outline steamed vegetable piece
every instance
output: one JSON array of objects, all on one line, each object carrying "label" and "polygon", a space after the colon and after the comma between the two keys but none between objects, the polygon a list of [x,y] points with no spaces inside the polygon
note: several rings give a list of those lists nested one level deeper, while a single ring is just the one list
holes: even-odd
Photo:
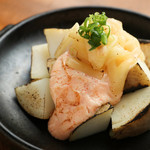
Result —
[{"label": "steamed vegetable piece", "polygon": [[96,78],[101,79],[103,77],[104,73],[97,70],[95,70],[89,65],[79,60],[72,57],[68,58],[66,61],[66,65],[69,66],[69,67],[79,71],[83,72],[88,75]]},{"label": "steamed vegetable piece", "polygon": [[71,42],[71,39],[69,38],[69,34],[74,31],[78,30],[79,26],[78,23],[75,23],[75,24],[72,28],[68,29],[58,29],[54,28],[50,29],[45,29],[44,32],[47,40],[49,52],[50,52],[51,58],[58,58],[58,56],[60,56],[63,52],[67,51],[66,50],[69,46]]},{"label": "steamed vegetable piece", "polygon": [[29,113],[31,115],[37,118],[44,119],[48,119],[51,115],[54,109],[54,104],[50,94],[49,85],[49,79],[47,78],[46,78],[33,82],[29,83],[29,84],[18,87],[15,90],[18,101],[25,111]]},{"label": "steamed vegetable piece", "polygon": [[57,48],[56,52],[55,53],[55,58],[57,58],[66,51],[69,50],[70,46],[72,43],[72,39],[70,38],[70,34],[78,31],[79,27],[79,24],[77,23],[75,23],[73,27],[69,29],[68,34],[66,34],[66,35],[60,44]]},{"label": "steamed vegetable piece", "polygon": [[60,29],[52,28],[50,29],[45,29],[44,32],[47,40],[49,52],[50,52],[51,58],[54,58],[55,57],[55,53],[58,47],[62,41],[65,37],[66,36],[68,35],[69,29]]},{"label": "steamed vegetable piece", "polygon": [[135,89],[139,88],[139,86],[141,87],[150,86],[150,71],[146,64],[142,61],[139,59],[136,65],[132,68],[130,70],[127,76],[126,82],[125,83],[124,90],[127,91],[131,89]]},{"label": "steamed vegetable piece", "polygon": [[110,104],[106,104],[101,107],[100,108],[93,117],[92,117],[78,127],[74,130],[69,139],[71,141],[77,140],[82,138],[87,137],[94,134],[101,132],[106,130],[109,124],[112,112],[113,112],[113,108]]},{"label": "steamed vegetable piece", "polygon": [[112,138],[121,139],[126,137],[135,136],[143,133],[150,129],[150,87],[147,87],[136,91],[135,92],[124,95],[121,100],[118,104],[114,106],[114,110],[111,117],[112,121],[112,130],[110,133],[110,135]]},{"label": "steamed vegetable piece", "polygon": [[49,77],[49,73],[48,73],[46,65],[47,63],[47,59],[50,57],[48,49],[48,45],[46,44],[40,44],[42,45],[37,45],[32,47],[32,51],[31,60],[32,64],[31,62],[31,79],[38,79],[45,78]]}]

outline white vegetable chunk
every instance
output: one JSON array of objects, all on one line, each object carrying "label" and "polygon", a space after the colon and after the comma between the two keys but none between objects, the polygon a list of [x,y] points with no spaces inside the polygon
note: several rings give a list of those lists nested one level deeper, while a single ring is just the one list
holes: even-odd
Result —
[{"label": "white vegetable chunk", "polygon": [[44,32],[45,35],[47,40],[49,52],[50,52],[51,58],[55,58],[55,53],[58,47],[64,38],[68,33],[69,29],[60,29],[52,28],[50,29],[45,29]]},{"label": "white vegetable chunk", "polygon": [[50,57],[47,44],[40,44],[42,45],[37,45],[32,47],[32,52],[31,63],[32,61],[31,66],[31,79],[38,79],[45,78],[49,77],[49,74],[47,68],[47,59]]},{"label": "white vegetable chunk", "polygon": [[112,121],[112,131],[110,132],[110,136],[113,138],[120,139],[131,136],[135,136],[140,134],[148,130],[150,130],[150,87],[147,87],[136,91],[135,92],[124,95],[121,100],[118,104],[114,106],[114,110],[111,117]]},{"label": "white vegetable chunk", "polygon": [[[102,109],[96,113],[93,117],[89,119],[74,130],[74,131],[70,137],[70,139],[68,140],[72,141],[86,137],[87,137],[94,134],[104,131],[107,129],[110,122],[111,115],[113,110],[113,107],[110,106],[110,104],[106,104]],[[104,110],[103,112],[102,110],[103,108]]]},{"label": "white vegetable chunk", "polygon": [[132,68],[130,70],[127,76],[126,82],[125,83],[124,90],[127,91],[131,89],[136,89],[140,86],[144,87],[145,86],[150,86],[150,71],[146,64],[144,63],[146,62],[144,62],[139,59],[136,65]]},{"label": "white vegetable chunk", "polygon": [[69,48],[72,43],[72,38],[70,37],[72,33],[74,33],[78,32],[79,26],[78,22],[77,24],[76,22],[73,27],[68,30],[68,32],[62,41],[59,45],[55,53],[55,58],[57,58],[69,49]]},{"label": "white vegetable chunk", "polygon": [[34,82],[29,83],[29,84],[18,87],[15,90],[18,100],[18,101],[20,104],[24,109],[27,112],[31,115],[37,118],[44,119],[48,119],[51,115],[53,112],[54,108],[54,104],[50,94],[49,85],[49,78],[45,78]]}]

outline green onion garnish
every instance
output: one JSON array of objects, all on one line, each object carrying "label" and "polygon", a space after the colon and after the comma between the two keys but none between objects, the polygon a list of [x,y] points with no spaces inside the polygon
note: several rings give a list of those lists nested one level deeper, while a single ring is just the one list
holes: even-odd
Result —
[{"label": "green onion garnish", "polygon": [[[79,28],[78,32],[82,38],[88,39],[88,42],[91,46],[90,51],[96,48],[102,44],[106,45],[107,44],[107,40],[110,34],[110,28],[107,24],[106,26],[107,17],[108,18],[105,14],[105,12],[102,12],[102,14],[100,14],[97,12],[93,13],[95,14],[90,14],[89,17],[87,17],[83,23]],[[107,26],[108,27],[108,31],[107,34],[105,30]]]}]

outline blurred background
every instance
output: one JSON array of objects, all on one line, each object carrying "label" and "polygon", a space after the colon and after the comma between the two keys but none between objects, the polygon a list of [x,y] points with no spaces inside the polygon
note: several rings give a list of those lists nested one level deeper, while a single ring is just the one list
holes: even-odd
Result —
[{"label": "blurred background", "polygon": [[108,6],[121,8],[130,10],[134,11],[150,16],[150,0],[0,0],[0,30],[9,24],[15,24],[31,16],[47,11],[55,10],[56,9],[69,7],[80,6]]},{"label": "blurred background", "polygon": [[[70,7],[81,6],[105,6],[121,8],[133,11],[144,14],[145,15],[150,16],[150,0],[0,0],[0,30],[1,30],[6,26],[10,24],[15,24],[27,18],[32,16],[43,12],[50,11],[57,9]],[[0,140],[0,150],[11,150],[10,144],[8,140],[8,142],[2,142],[1,138]]]}]

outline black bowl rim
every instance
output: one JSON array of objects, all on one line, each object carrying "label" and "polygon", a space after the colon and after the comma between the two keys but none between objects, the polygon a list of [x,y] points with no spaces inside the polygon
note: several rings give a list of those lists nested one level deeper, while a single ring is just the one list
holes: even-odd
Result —
[{"label": "black bowl rim", "polygon": [[[49,14],[53,15],[53,14],[67,11],[71,10],[84,9],[106,9],[114,11],[122,12],[134,15],[140,17],[144,18],[145,19],[150,21],[150,16],[145,15],[138,12],[132,11],[128,9],[124,9],[116,7],[104,6],[79,6],[75,7],[70,7],[58,9],[50,11],[47,11],[43,13],[40,13],[36,15],[30,17],[26,19],[21,21],[18,23],[14,25],[9,29],[0,37],[0,41],[4,40],[6,37],[20,27],[26,24],[27,23],[44,16]],[[39,150],[41,148],[36,147],[36,146],[31,144],[28,142],[27,142],[13,133],[0,122],[0,129],[3,131],[0,131],[6,138],[17,145],[22,147],[23,148],[27,148]]]}]

